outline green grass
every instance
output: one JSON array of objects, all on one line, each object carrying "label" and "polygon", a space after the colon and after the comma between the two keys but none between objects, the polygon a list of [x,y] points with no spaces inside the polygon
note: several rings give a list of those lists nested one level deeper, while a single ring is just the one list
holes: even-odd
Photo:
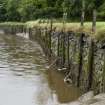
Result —
[{"label": "green grass", "polygon": [[21,22],[2,22],[4,23],[0,23],[0,26],[24,26],[25,24]]},{"label": "green grass", "polygon": [[[97,22],[96,25],[96,31],[94,34],[92,31],[92,22],[86,22],[84,23],[84,27],[81,27],[79,22],[70,23],[66,23],[64,26],[63,23],[55,21],[54,20],[53,27],[54,29],[55,27],[56,31],[62,31],[60,30],[68,31],[79,32],[83,32],[90,35],[91,37],[101,39],[105,38],[105,22]],[[29,21],[25,23],[13,22],[8,22],[0,23],[0,27],[2,25],[6,26],[4,25],[9,26],[13,26],[24,25],[29,28],[30,26],[30,28],[35,27],[39,27],[43,28],[47,27],[45,28],[50,28],[51,24],[50,26],[50,21],[46,20],[39,20],[35,21]]]},{"label": "green grass", "polygon": [[[101,39],[104,37],[105,37],[105,22],[97,22],[96,25],[96,31],[94,34],[92,31],[92,22],[86,22],[84,23],[84,27],[81,27],[79,22],[70,23],[66,23],[64,27],[63,23],[54,22],[53,24],[53,28],[56,28],[56,31],[60,31],[64,29],[66,31],[81,32],[83,32],[90,35],[91,37]],[[45,27],[50,28],[50,22],[48,22],[48,23],[44,21],[45,22],[40,22],[40,20],[36,20],[38,21],[32,21],[26,22],[28,28],[29,27],[39,27],[44,28]]]}]

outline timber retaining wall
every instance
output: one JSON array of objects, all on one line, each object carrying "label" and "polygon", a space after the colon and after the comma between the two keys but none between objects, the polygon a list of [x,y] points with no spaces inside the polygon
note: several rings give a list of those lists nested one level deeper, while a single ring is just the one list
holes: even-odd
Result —
[{"label": "timber retaining wall", "polygon": [[10,26],[12,27],[1,26],[0,29],[4,30],[5,34],[9,34],[24,33],[24,34],[28,33],[30,39],[33,40],[37,40],[42,47],[46,55],[47,56],[48,56],[50,60],[53,59],[57,59],[55,63],[58,70],[64,71],[65,74],[68,75],[66,79],[68,79],[69,78],[73,84],[79,87],[82,91],[86,92],[90,90],[96,90],[94,91],[97,95],[97,93],[105,92],[105,40],[99,40],[91,38],[90,36],[84,33],[65,32],[61,31],[56,31],[53,29],[43,28],[37,27],[31,28],[27,28],[24,26]]}]

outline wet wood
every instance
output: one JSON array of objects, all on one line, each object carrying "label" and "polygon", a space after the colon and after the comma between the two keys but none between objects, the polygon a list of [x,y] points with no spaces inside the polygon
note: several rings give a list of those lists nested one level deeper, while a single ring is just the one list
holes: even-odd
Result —
[{"label": "wet wood", "polygon": [[79,65],[78,72],[77,83],[77,87],[81,86],[80,85],[80,78],[82,70],[82,65],[83,61],[82,63],[83,59],[82,53],[83,51],[83,38],[85,34],[83,32],[80,37],[80,45],[79,58]]},{"label": "wet wood", "polygon": [[88,84],[87,91],[91,89],[92,88],[93,76],[93,69],[94,55],[94,43],[92,39],[91,38],[91,43],[89,51],[89,71]]}]

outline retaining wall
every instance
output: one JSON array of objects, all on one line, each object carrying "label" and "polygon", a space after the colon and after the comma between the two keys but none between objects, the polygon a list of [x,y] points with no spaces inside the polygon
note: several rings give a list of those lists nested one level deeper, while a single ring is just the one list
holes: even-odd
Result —
[{"label": "retaining wall", "polygon": [[3,26],[4,27],[0,27],[6,34],[10,34],[23,33],[25,34],[28,33],[30,39],[33,40],[37,40],[42,47],[45,53],[49,58],[51,60],[57,59],[55,63],[57,68],[66,74],[67,80],[69,79],[73,84],[79,87],[84,92],[86,92],[93,89],[96,94],[98,93],[105,92],[105,41],[103,40],[97,40],[92,38],[88,35],[84,33],[65,32],[61,31],[55,31],[54,29],[50,29],[37,27],[31,28],[27,28],[23,26],[13,26],[9,27]]}]

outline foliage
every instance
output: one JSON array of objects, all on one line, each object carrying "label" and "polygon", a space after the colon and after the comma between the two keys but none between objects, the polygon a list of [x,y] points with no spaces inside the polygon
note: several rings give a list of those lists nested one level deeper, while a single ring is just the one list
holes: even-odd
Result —
[{"label": "foliage", "polygon": [[5,21],[6,19],[6,12],[7,14],[6,7],[6,0],[0,0],[0,19],[1,21]]},{"label": "foliage", "polygon": [[[62,18],[63,14],[63,12],[67,12],[68,16],[67,16],[69,20],[80,20],[80,17],[82,8],[82,4],[83,0],[0,0],[0,21],[21,21],[34,20],[40,18]],[[84,0],[85,4],[85,8],[84,8],[86,12],[86,16],[85,17],[87,20],[92,19],[92,12],[94,8],[97,9],[98,19],[103,20],[104,20],[105,16],[105,0]]]},{"label": "foliage", "polygon": [[[105,36],[105,22],[99,22],[95,23],[97,24],[96,28],[97,28],[95,35],[93,32],[92,34],[91,23],[92,22],[86,22],[84,23],[84,27],[82,27],[81,29],[80,24],[79,22],[75,22],[71,23],[66,23],[65,28],[66,26],[65,31],[69,32],[67,31],[72,31],[78,33],[84,32],[85,33],[88,35],[89,35],[93,38],[95,38],[99,40],[103,40]],[[39,20],[41,19],[34,21],[28,21],[24,23],[22,22],[6,22],[0,23],[0,27],[1,27],[5,26],[3,27],[8,26],[10,27],[11,26],[24,26],[28,28],[38,27],[43,28],[52,28],[49,26],[51,26],[50,22],[47,21],[49,20]],[[56,21],[53,23],[53,29],[55,29],[57,31],[62,31],[63,27],[63,23]]]},{"label": "foliage", "polygon": [[19,21],[20,19],[20,15],[18,11],[17,10],[19,2],[19,0],[7,0],[6,11],[7,9],[6,17],[7,15],[7,20],[15,21]]}]

